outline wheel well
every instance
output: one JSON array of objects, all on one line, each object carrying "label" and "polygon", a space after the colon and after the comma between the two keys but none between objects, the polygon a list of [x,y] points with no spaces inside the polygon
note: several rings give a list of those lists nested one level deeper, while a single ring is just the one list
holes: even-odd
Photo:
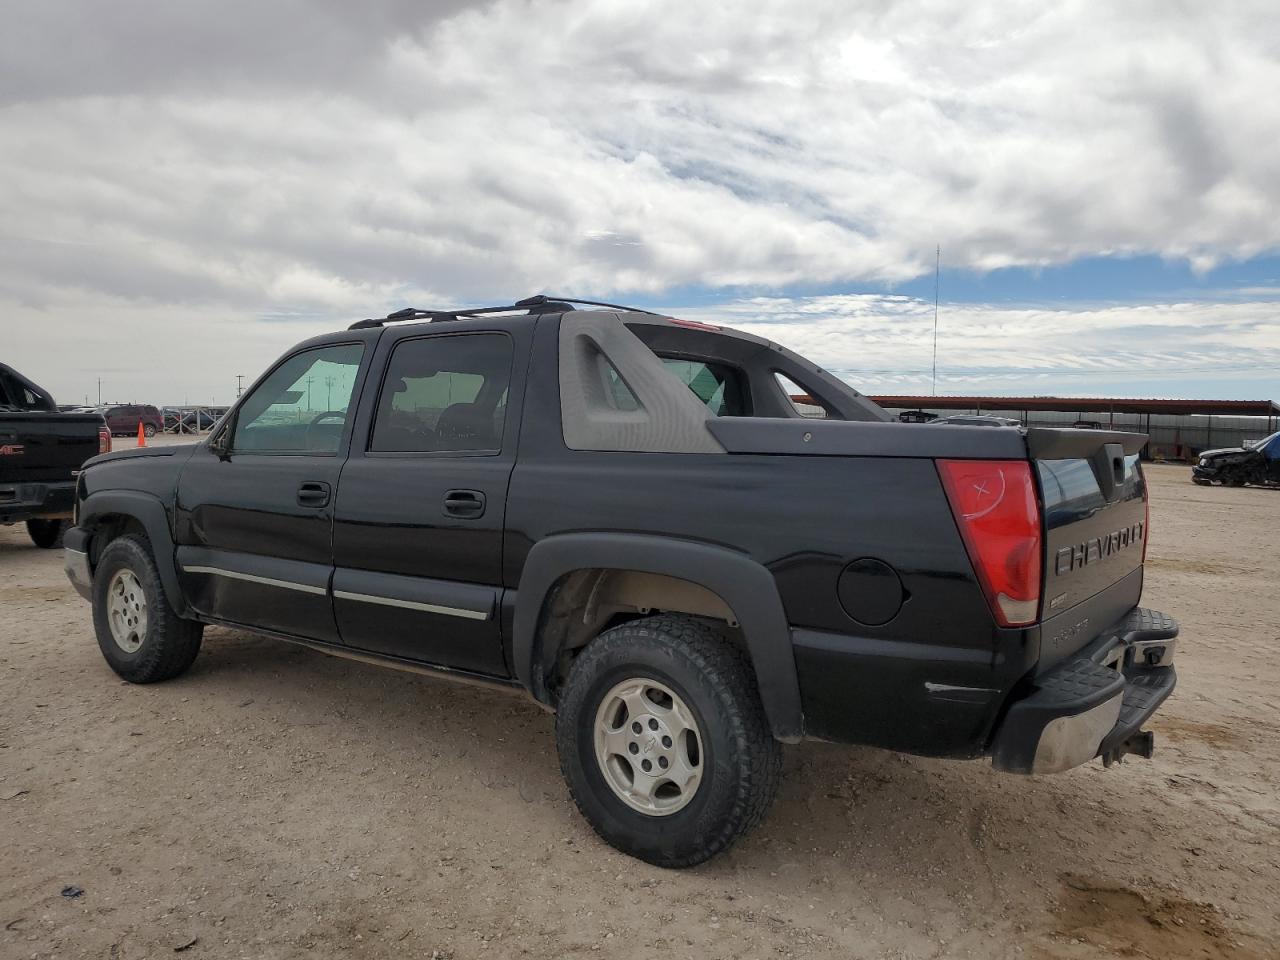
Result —
[{"label": "wheel well", "polygon": [[616,624],[659,612],[691,615],[717,624],[726,637],[740,645],[744,644],[736,615],[723,598],[702,584],[666,575],[627,569],[581,569],[564,575],[553,586],[543,602],[537,636],[537,667],[543,670],[553,697],[567,675],[574,657],[596,636]]},{"label": "wheel well", "polygon": [[93,518],[91,529],[93,534],[90,546],[90,564],[95,566],[106,548],[112,541],[122,536],[134,534],[146,535],[145,525],[134,516],[123,514],[106,514]]}]

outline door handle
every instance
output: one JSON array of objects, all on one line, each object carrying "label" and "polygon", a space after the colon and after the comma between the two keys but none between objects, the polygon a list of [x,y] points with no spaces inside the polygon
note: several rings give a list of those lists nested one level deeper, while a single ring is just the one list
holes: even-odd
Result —
[{"label": "door handle", "polygon": [[329,483],[314,481],[303,481],[297,489],[297,502],[299,506],[317,508],[326,506],[330,502],[331,490]]},{"label": "door handle", "polygon": [[462,518],[474,519],[482,516],[485,510],[486,502],[485,496],[482,492],[473,490],[454,489],[446,492],[444,500],[444,511],[446,515]]}]

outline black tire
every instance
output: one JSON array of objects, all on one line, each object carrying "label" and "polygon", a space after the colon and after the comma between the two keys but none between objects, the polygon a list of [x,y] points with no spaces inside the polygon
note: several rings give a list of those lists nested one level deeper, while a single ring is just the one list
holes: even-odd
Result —
[{"label": "black tire", "polygon": [[146,424],[143,429],[145,438],[150,439],[156,436],[157,430],[154,424]]},{"label": "black tire", "polygon": [[58,519],[32,519],[26,521],[26,527],[30,538],[37,548],[50,549],[61,546],[64,533],[67,527],[66,521]]},{"label": "black tire", "polygon": [[[772,736],[757,693],[754,673],[745,653],[704,622],[680,616],[659,615],[627,623],[602,633],[575,659],[559,700],[556,727],[561,768],[577,806],[599,836],[620,851],[661,867],[677,868],[697,865],[723,851],[761,820],[772,803],[781,778],[781,746]],[[633,810],[610,786],[595,751],[595,723],[600,704],[615,685],[630,678],[650,679],[671,688],[690,709],[698,725],[703,776],[687,805],[665,816]]]},{"label": "black tire", "polygon": [[[104,551],[94,572],[93,585],[93,617],[98,643],[106,661],[117,674],[129,682],[141,684],[163,681],[178,676],[188,669],[199,653],[203,627],[200,623],[180,618],[168,603],[148,541],[140,535],[126,535],[113,540]],[[146,623],[137,649],[129,651],[117,641],[112,630],[109,611],[109,595],[117,575],[123,571],[131,572],[145,597]]]}]

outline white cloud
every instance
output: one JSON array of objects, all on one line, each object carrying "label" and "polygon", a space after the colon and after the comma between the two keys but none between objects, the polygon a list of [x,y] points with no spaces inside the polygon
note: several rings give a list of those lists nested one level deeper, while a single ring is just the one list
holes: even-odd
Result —
[{"label": "white cloud", "polygon": [[[960,394],[1184,397],[1207,388],[1215,397],[1257,399],[1280,395],[1280,307],[1272,301],[1231,303],[1156,303],[1075,308],[1021,308],[974,304],[942,306],[937,326],[938,394]],[[864,392],[875,394],[930,394],[932,389],[934,303],[901,296],[854,295],[804,298],[749,298],[711,308],[681,308],[678,315],[718,323],[772,339],[812,359]]]},{"label": "white cloud", "polygon": [[[938,241],[953,267],[1041,266],[1095,254],[1155,253],[1205,267],[1280,247],[1280,181],[1273,170],[1280,106],[1264,92],[1280,87],[1280,23],[1270,3],[1192,4],[877,2],[617,4],[614,0],[500,0],[490,3],[227,1],[181,4],[47,0],[11,9],[0,42],[0,325],[25,327],[6,342],[21,366],[43,367],[55,346],[82,368],[129,366],[121,347],[171,325],[192,345],[216,327],[227,351],[217,384],[263,358],[233,345],[278,344],[314,328],[404,305],[503,299],[547,289],[602,297],[709,285],[779,292],[794,284],[897,283],[928,271]],[[162,340],[158,373],[138,373],[133,390],[173,399],[188,375]],[[57,392],[82,395],[86,381],[56,372],[45,375]],[[285,331],[258,322],[262,316],[313,320]],[[120,335],[95,339],[108,319]]]}]

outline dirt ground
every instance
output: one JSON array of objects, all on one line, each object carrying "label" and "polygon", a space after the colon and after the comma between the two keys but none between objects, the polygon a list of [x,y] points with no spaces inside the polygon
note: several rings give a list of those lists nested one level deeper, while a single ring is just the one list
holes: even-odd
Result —
[{"label": "dirt ground", "polygon": [[1250,960],[1280,956],[1280,491],[1194,487],[1185,467],[1152,467],[1152,535],[1145,602],[1181,619],[1180,687],[1155,722],[1157,757],[1037,779],[998,775],[985,763],[951,763],[817,744],[788,748],[786,783],[768,820],[726,855],[693,871],[668,872],[630,860],[600,843],[573,809],[557,768],[550,716],[521,699],[357,664],[232,631],[211,628],[194,669],[176,681],[144,688],[122,683],[105,666],[93,638],[88,610],[61,573],[61,554],[32,548],[20,527],[0,529],[0,958],[87,957],[375,958],[588,957],[1090,958],[1119,956],[1172,960]]}]

